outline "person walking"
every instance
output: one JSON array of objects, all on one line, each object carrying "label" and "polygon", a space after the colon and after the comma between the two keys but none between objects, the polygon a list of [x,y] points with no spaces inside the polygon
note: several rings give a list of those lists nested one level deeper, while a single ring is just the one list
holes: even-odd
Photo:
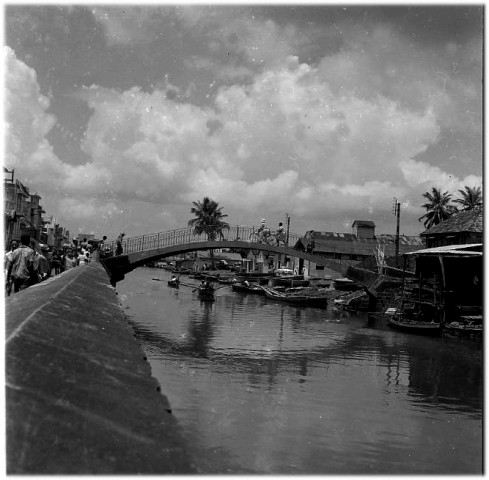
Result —
[{"label": "person walking", "polygon": [[84,251],[82,248],[78,248],[78,250],[76,256],[78,263],[79,267],[80,266],[86,265],[86,259]]},{"label": "person walking", "polygon": [[106,244],[107,236],[104,235],[101,241],[99,241],[97,249],[98,249],[99,253],[99,258],[101,258],[105,256],[106,252]]},{"label": "person walking", "polygon": [[51,262],[52,267],[54,270],[54,275],[58,275],[61,271],[61,256],[58,249],[54,247]]},{"label": "person walking", "polygon": [[32,275],[34,271],[34,265],[35,251],[29,246],[30,242],[30,236],[27,234],[23,234],[20,239],[21,245],[13,252],[11,261],[9,264],[7,274],[7,283],[11,280],[13,281],[14,293],[29,287]]},{"label": "person walking", "polygon": [[51,256],[49,251],[49,247],[45,244],[40,246],[41,251],[40,254],[40,262],[39,269],[40,281],[48,279],[51,275]]},{"label": "person walking", "polygon": [[[47,278],[48,270],[48,262],[46,257],[43,251],[43,246],[37,247],[35,241],[31,239],[30,246],[34,252],[33,269],[31,273],[31,277],[30,284],[33,285],[39,283]],[[37,249],[40,248],[41,252]]]},{"label": "person walking", "polygon": [[118,256],[122,255],[123,251],[122,242],[125,235],[125,233],[121,233],[117,238],[116,243],[116,256]]},{"label": "person walking", "polygon": [[65,263],[64,270],[67,270],[74,267],[78,266],[78,262],[77,258],[74,257],[73,252],[71,249],[67,249],[65,256]]},{"label": "person walking", "polygon": [[[6,251],[4,262],[5,272],[5,278],[7,278],[8,269],[10,264],[12,260],[12,256],[13,252],[17,249],[19,245],[17,240],[12,240],[10,245],[10,249],[7,253]],[[11,293],[11,289],[12,291],[13,284],[12,280],[8,280],[10,281],[6,281],[6,293],[8,297]]]}]

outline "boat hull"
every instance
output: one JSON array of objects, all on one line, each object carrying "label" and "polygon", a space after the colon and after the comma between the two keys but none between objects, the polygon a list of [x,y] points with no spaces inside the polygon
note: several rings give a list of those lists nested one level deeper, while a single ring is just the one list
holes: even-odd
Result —
[{"label": "boat hull", "polygon": [[265,293],[266,297],[275,300],[286,303],[293,304],[299,306],[306,306],[322,308],[327,308],[327,298],[323,296],[313,296],[305,295],[287,294],[279,292],[267,287],[262,287]]},{"label": "boat hull", "polygon": [[262,287],[258,284],[254,284],[252,283],[248,286],[242,283],[234,283],[231,287],[233,291],[248,293],[258,294],[262,295],[265,293]]},{"label": "boat hull", "polygon": [[198,288],[198,295],[201,300],[206,300],[211,301],[215,299],[215,290],[212,288]]},{"label": "boat hull", "polygon": [[398,330],[415,334],[427,335],[432,336],[440,336],[442,331],[441,324],[434,322],[426,322],[406,321],[400,320],[396,318],[389,318],[388,323],[390,327]]}]

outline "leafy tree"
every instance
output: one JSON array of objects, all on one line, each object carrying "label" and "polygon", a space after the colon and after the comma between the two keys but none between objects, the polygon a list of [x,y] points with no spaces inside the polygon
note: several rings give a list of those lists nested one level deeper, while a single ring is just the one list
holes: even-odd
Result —
[{"label": "leafy tree", "polygon": [[424,226],[428,229],[444,220],[449,218],[457,211],[456,207],[452,204],[451,194],[447,192],[441,193],[441,190],[434,187],[433,186],[431,192],[426,192],[422,195],[428,201],[421,206],[428,211],[418,219],[423,222]]},{"label": "leafy tree", "polygon": [[471,187],[465,186],[465,190],[458,190],[461,196],[453,201],[458,204],[461,211],[467,211],[477,209],[481,209],[483,206],[483,199],[481,187]]},{"label": "leafy tree", "polygon": [[[222,213],[222,207],[218,207],[218,203],[208,197],[204,197],[203,201],[193,202],[193,206],[190,210],[196,217],[188,221],[188,226],[193,228],[193,233],[197,235],[206,234],[209,241],[216,240],[217,236],[223,237],[222,231],[230,228],[229,224],[223,220],[227,215]],[[211,248],[210,253],[212,267],[214,267],[214,254]]]}]

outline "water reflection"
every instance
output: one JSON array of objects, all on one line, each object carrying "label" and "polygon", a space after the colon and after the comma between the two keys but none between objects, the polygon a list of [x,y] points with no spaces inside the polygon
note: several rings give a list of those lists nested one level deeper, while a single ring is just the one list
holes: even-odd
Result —
[{"label": "water reflection", "polygon": [[301,308],[268,301],[263,296],[239,294],[228,289],[221,289],[214,303],[201,302],[189,289],[154,288],[144,279],[152,275],[142,269],[128,276],[119,288],[138,337],[148,353],[154,374],[159,379],[176,415],[186,431],[205,473],[476,473],[482,470],[482,372],[481,351],[471,345],[409,335],[387,329],[370,328],[364,316],[341,311]]},{"label": "water reflection", "polygon": [[212,307],[213,303],[209,301],[204,301],[200,300],[200,310],[197,310],[189,316],[189,336],[187,341],[188,347],[198,355],[207,358],[208,356],[209,347],[213,337],[212,312]]}]

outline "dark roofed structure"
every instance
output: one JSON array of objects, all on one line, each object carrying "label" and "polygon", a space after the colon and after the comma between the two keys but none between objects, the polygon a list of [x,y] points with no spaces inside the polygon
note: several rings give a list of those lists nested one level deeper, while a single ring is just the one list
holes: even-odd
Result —
[{"label": "dark roofed structure", "polygon": [[352,225],[353,231],[357,238],[375,238],[375,226],[374,222],[370,221],[360,220],[355,220]]},{"label": "dark roofed structure", "polygon": [[[355,264],[364,260],[368,257],[373,257],[378,247],[382,248],[386,257],[395,256],[396,244],[396,235],[386,234],[375,235],[375,222],[367,221],[355,220],[352,225],[355,233],[320,232],[312,230],[307,232],[296,244],[295,248],[321,255],[325,257],[340,260],[348,260],[349,263]],[[424,246],[422,239],[418,236],[409,236],[401,235],[399,238],[399,253],[401,254],[420,249]]]},{"label": "dark roofed structure", "polygon": [[471,210],[457,213],[450,218],[430,228],[420,235],[424,239],[427,248],[450,245],[479,243],[483,243],[483,213],[482,209]]}]

